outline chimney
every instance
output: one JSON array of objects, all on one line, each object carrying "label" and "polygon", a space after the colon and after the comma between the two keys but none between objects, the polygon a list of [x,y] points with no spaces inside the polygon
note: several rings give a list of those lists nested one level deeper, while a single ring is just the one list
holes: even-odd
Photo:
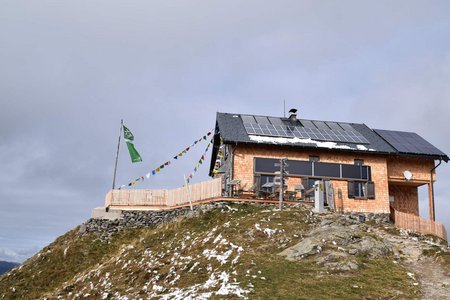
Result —
[{"label": "chimney", "polygon": [[297,114],[297,109],[293,108],[289,110],[289,118],[291,121],[295,121],[297,120],[296,116],[297,116],[296,112]]}]

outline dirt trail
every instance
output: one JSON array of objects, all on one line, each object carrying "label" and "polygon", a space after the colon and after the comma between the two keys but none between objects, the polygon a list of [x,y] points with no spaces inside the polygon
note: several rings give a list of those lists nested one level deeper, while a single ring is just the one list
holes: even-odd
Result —
[{"label": "dirt trail", "polygon": [[417,282],[422,292],[422,299],[450,299],[450,275],[439,262],[433,260],[433,258],[422,255],[422,250],[430,245],[407,236],[396,236],[377,230],[380,235],[391,243],[393,247],[395,255],[401,258],[399,262],[412,272],[407,275]]}]

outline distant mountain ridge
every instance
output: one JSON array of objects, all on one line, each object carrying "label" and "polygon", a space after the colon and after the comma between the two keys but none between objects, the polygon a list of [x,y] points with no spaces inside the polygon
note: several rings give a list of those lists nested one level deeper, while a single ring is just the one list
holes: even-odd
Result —
[{"label": "distant mountain ridge", "polygon": [[19,263],[12,262],[0,261],[0,275],[4,274],[5,273],[15,267],[19,265]]}]

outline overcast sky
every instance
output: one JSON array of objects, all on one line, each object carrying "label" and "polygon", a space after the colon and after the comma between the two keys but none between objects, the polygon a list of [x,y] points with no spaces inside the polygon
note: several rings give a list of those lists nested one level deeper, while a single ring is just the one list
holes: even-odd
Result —
[{"label": "overcast sky", "polygon": [[[135,144],[145,162],[132,165],[125,146],[121,148],[117,184],[125,184],[135,177],[143,175],[171,157],[213,128],[217,111],[282,116],[284,98],[287,108],[298,108],[300,118],[362,122],[373,128],[414,131],[450,155],[450,1],[244,1],[38,1],[2,0],[0,6],[0,260],[22,261],[63,233],[88,219],[93,208],[103,205],[105,195],[111,186],[118,131],[121,117],[135,136]],[[138,188],[179,187],[183,182],[183,175],[191,172],[205,147],[204,143]],[[445,164],[439,167],[436,188],[436,217],[450,228],[450,167]],[[204,164],[193,181],[207,179],[207,169]],[[426,198],[421,199],[421,213],[428,217]]]}]

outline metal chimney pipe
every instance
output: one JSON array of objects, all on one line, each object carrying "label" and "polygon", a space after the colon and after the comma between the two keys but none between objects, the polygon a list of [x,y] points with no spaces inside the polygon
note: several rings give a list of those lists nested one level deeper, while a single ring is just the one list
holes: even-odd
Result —
[{"label": "metal chimney pipe", "polygon": [[297,119],[297,109],[293,108],[289,110],[289,119],[292,121],[296,121]]}]

